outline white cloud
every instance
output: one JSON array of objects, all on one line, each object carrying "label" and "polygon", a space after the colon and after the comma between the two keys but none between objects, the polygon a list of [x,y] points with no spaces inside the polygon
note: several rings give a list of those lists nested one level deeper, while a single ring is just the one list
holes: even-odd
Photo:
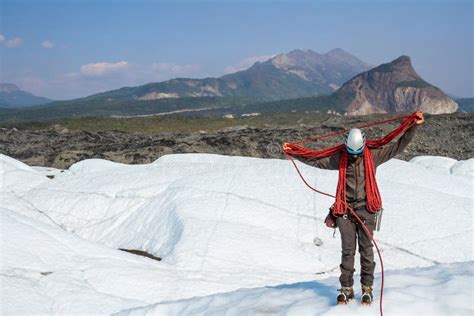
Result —
[{"label": "white cloud", "polygon": [[122,61],[115,63],[104,62],[81,65],[79,73],[72,73],[68,74],[69,78],[77,77],[78,75],[89,78],[94,77],[102,77],[112,73],[115,75],[110,80],[115,82],[120,81],[128,85],[147,83],[153,81],[160,81],[182,76],[188,76],[197,75],[197,72],[202,68],[198,65],[194,64],[182,64],[163,62],[159,62],[146,65],[134,64],[129,63],[126,61]]},{"label": "white cloud", "polygon": [[225,67],[224,72],[226,74],[232,73],[243,70],[247,69],[255,63],[258,62],[263,62],[275,56],[276,55],[264,55],[260,56],[254,56],[248,57],[240,61],[239,63]]},{"label": "white cloud", "polygon": [[0,43],[4,42],[5,38],[6,37],[2,34],[0,34]]},{"label": "white cloud", "polygon": [[44,40],[41,44],[42,47],[48,49],[50,49],[54,47],[54,43],[52,41],[48,40]]},{"label": "white cloud", "polygon": [[151,67],[152,69],[153,70],[158,72],[158,74],[173,75],[177,76],[180,75],[188,75],[196,72],[200,69],[200,65],[190,64],[183,64],[167,63],[163,62],[161,63],[153,63]]},{"label": "white cloud", "polygon": [[22,45],[23,41],[20,37],[16,37],[11,39],[6,39],[2,34],[2,39],[0,42],[7,48],[16,48]]},{"label": "white cloud", "polygon": [[80,67],[80,71],[83,75],[88,76],[101,76],[109,73],[114,72],[120,71],[125,69],[129,66],[128,62],[124,61],[119,61],[121,62],[113,63],[109,63],[105,62],[85,64]]}]

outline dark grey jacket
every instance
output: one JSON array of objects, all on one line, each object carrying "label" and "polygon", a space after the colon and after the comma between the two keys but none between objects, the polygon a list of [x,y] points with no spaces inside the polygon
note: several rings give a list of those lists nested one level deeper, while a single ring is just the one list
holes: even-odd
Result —
[{"label": "dark grey jacket", "polygon": [[[346,197],[347,201],[353,209],[360,207],[365,206],[366,202],[365,175],[365,169],[363,161],[363,156],[359,155],[356,160],[349,156],[347,169],[346,172]],[[404,150],[412,139],[415,133],[417,127],[416,125],[411,128],[395,142],[376,149],[370,149],[374,160],[375,167],[389,160]],[[312,159],[301,157],[293,157],[296,159],[306,164],[323,169],[338,170],[341,156],[341,152],[337,153],[327,157],[319,159]]]}]

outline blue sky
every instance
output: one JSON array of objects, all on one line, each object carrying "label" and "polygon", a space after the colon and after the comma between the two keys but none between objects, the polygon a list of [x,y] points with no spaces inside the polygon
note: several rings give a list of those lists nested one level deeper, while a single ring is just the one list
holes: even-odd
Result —
[{"label": "blue sky", "polygon": [[235,1],[223,0],[219,1],[71,0],[0,0],[1,28],[0,33],[1,81],[14,83],[36,94],[57,99],[75,98],[106,90],[164,80],[175,77],[196,77],[217,76],[248,66],[253,62],[296,49],[311,49],[321,53],[339,47],[374,65],[390,61],[403,54],[410,56],[417,71],[423,78],[447,92],[459,96],[473,96],[473,1],[356,1]]}]

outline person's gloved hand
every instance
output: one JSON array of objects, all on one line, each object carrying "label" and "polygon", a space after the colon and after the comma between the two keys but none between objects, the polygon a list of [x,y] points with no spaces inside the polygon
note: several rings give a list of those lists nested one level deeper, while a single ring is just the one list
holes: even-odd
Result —
[{"label": "person's gloved hand", "polygon": [[289,144],[288,143],[284,143],[282,147],[284,151],[286,151],[290,149]]},{"label": "person's gloved hand", "polygon": [[416,119],[415,123],[418,125],[419,125],[425,122],[424,117],[424,113],[422,111],[418,111],[417,113],[416,111]]}]

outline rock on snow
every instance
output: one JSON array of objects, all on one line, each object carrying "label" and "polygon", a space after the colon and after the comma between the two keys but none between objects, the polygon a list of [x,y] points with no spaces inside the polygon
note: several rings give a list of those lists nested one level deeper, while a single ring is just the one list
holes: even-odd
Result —
[{"label": "rock on snow", "polygon": [[[332,202],[330,198],[315,194],[304,186],[289,161],[200,154],[167,155],[148,165],[126,165],[95,159],[80,162],[63,172],[30,167],[7,156],[0,155],[0,186],[2,311],[7,314],[52,313],[91,313],[108,314],[117,312],[137,314],[256,314],[305,315],[361,312],[357,304],[335,309],[332,305],[336,289],[340,251],[339,236],[333,239],[331,230],[324,227],[323,220]],[[385,208],[381,232],[376,233],[388,273],[385,305],[387,313],[445,313],[471,314],[473,244],[473,159],[458,162],[438,157],[420,157],[411,162],[392,160],[379,168],[377,174]],[[320,170],[299,164],[305,177],[323,191],[334,192],[338,172]],[[140,249],[162,258],[160,262],[119,251],[118,248]],[[377,313],[377,303],[363,312]],[[418,296],[431,298],[419,303]]]}]

